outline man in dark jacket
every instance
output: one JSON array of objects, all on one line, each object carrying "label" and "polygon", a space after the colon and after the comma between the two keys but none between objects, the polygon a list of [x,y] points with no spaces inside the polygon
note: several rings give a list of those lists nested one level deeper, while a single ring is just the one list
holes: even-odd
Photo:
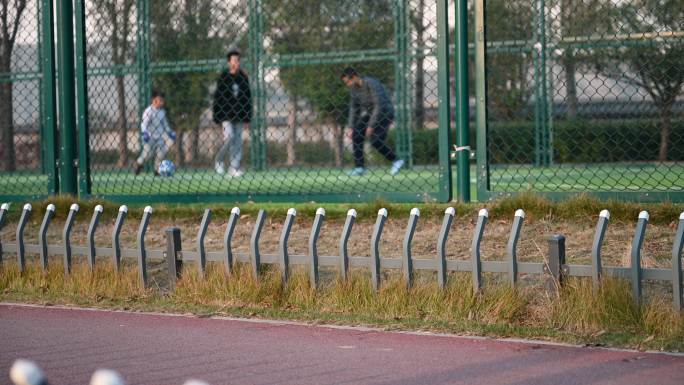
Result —
[{"label": "man in dark jacket", "polygon": [[349,67],[343,71],[341,78],[350,90],[350,97],[349,126],[351,130],[350,134],[353,144],[353,153],[356,167],[348,174],[352,176],[360,176],[366,172],[364,161],[363,145],[366,137],[370,139],[372,146],[391,162],[390,174],[395,175],[404,165],[404,159],[398,159],[392,149],[387,146],[386,141],[388,130],[394,119],[394,109],[390,98],[385,88],[377,79],[367,76],[361,77],[353,68]]},{"label": "man in dark jacket", "polygon": [[[240,53],[234,50],[227,53],[228,70],[223,71],[217,81],[217,87],[214,95],[213,112],[214,122],[222,125],[224,136],[224,142],[215,157],[215,169],[217,173],[235,177],[240,177],[244,173],[240,169],[242,154],[242,129],[249,129],[252,111],[252,103],[248,77],[245,72],[240,69]],[[224,165],[224,159],[228,151],[230,155],[230,163],[227,171]]]}]

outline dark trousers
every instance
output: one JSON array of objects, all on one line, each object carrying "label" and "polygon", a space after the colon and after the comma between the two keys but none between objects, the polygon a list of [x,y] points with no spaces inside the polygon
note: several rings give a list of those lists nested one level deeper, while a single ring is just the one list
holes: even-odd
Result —
[{"label": "dark trousers", "polygon": [[[373,129],[373,133],[370,138],[370,142],[375,149],[389,161],[394,162],[397,158],[394,152],[387,146],[385,142],[390,124],[392,123],[392,120],[387,118],[383,118],[377,121]],[[353,128],[352,136],[353,146],[353,154],[356,167],[364,167],[364,155],[363,148],[365,137],[365,133],[370,117],[366,115],[359,118]]]}]

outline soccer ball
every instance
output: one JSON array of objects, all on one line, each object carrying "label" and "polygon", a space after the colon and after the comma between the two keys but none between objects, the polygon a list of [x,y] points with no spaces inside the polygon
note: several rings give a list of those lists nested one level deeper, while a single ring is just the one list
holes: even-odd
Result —
[{"label": "soccer ball", "polygon": [[159,167],[158,171],[161,176],[165,177],[169,177],[173,176],[174,172],[175,172],[176,168],[173,162],[169,160],[163,160],[159,166]]}]

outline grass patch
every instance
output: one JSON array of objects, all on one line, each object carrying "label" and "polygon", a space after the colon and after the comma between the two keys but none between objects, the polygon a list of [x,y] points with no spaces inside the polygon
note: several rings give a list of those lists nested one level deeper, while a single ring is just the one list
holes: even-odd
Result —
[{"label": "grass patch", "polygon": [[[511,219],[518,208],[526,211],[526,221],[543,220],[572,221],[595,221],[601,209],[609,209],[612,222],[635,222],[640,211],[647,210],[650,214],[649,223],[656,225],[669,224],[676,220],[684,210],[684,204],[667,202],[655,203],[640,203],[611,200],[604,201],[586,194],[579,194],[560,202],[555,202],[531,193],[524,193],[514,197],[487,202],[463,204],[455,202],[445,203],[390,203],[381,199],[365,203],[272,203],[180,204],[154,204],[154,218],[175,220],[198,219],[206,208],[211,208],[215,217],[228,217],[233,206],[240,206],[241,214],[255,216],[260,209],[266,210],[271,218],[285,217],[288,209],[292,207],[296,208],[298,218],[312,220],[318,207],[325,207],[327,219],[344,219],[350,207],[357,210],[359,220],[375,220],[379,208],[387,208],[392,217],[408,217],[411,208],[418,207],[421,211],[421,218],[428,219],[442,218],[447,207],[455,207],[457,217],[475,218],[480,208],[488,208],[491,219]],[[62,220],[66,218],[71,204],[75,202],[80,205],[80,210],[77,214],[77,220],[89,220],[95,205],[103,205],[105,217],[116,217],[120,204],[99,199],[79,199],[69,196],[56,196],[45,200],[29,202],[33,205],[32,223],[39,223],[47,205],[51,203],[56,205],[55,220]],[[129,208],[128,219],[141,219],[144,205],[132,204]],[[21,214],[21,205],[14,203],[8,214],[8,221],[17,221]]]},{"label": "grass patch", "polygon": [[656,300],[638,307],[632,303],[628,283],[620,280],[605,280],[600,290],[594,294],[589,280],[571,279],[557,296],[550,296],[537,287],[513,289],[506,285],[492,284],[479,293],[473,291],[468,274],[453,274],[444,290],[431,283],[418,281],[409,291],[400,277],[392,275],[385,280],[378,294],[373,291],[367,274],[354,270],[347,281],[336,279],[326,280],[317,291],[310,286],[308,276],[304,269],[294,269],[288,285],[282,285],[279,270],[268,266],[258,281],[252,276],[248,264],[238,264],[232,274],[227,274],[220,264],[209,264],[204,279],[192,268],[186,269],[175,290],[171,292],[161,287],[143,288],[139,285],[136,269],[127,269],[117,274],[111,266],[98,266],[92,274],[86,265],[75,265],[72,274],[65,277],[62,269],[56,266],[43,273],[37,264],[30,263],[24,274],[20,274],[13,263],[5,263],[0,271],[0,290],[2,300],[49,304],[69,304],[119,309],[191,313],[199,315],[222,315],[290,319],[310,322],[376,326],[393,329],[428,330],[464,334],[547,339],[577,343],[679,351],[684,350],[684,316],[673,312],[669,303]]}]

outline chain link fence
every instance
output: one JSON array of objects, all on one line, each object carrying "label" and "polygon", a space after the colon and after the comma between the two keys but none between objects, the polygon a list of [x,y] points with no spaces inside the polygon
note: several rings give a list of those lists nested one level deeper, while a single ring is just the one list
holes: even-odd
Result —
[{"label": "chain link fence", "polygon": [[[43,197],[55,191],[53,150],[54,140],[49,132],[54,122],[54,82],[51,76],[52,57],[42,44],[44,38],[43,11],[45,2],[36,0],[19,0],[11,2],[0,1],[0,195]],[[48,27],[47,32],[49,37],[51,32]]]},{"label": "chain link fence", "polygon": [[640,198],[647,198],[650,192],[654,199],[673,198],[684,191],[684,66],[684,2],[673,0],[513,0],[484,2],[486,33],[486,97],[487,128],[486,157],[488,172],[480,176],[482,195],[526,191],[557,192],[604,192],[637,193]]},{"label": "chain link fence", "polygon": [[[315,1],[273,0],[177,0],[171,1],[107,0],[86,2],[87,75],[92,195],[130,200],[154,195],[176,200],[229,199],[314,200],[386,198],[404,200],[449,200],[451,183],[448,173],[448,150],[439,151],[438,86],[436,2],[425,0],[400,1],[394,0]],[[341,77],[347,67],[355,69],[361,82],[352,86],[363,98],[350,128],[350,90]],[[162,122],[159,108],[150,109],[154,90],[163,94],[167,129]],[[172,160],[176,170],[172,177],[155,176],[163,159]],[[239,51],[239,67],[231,67],[228,53]],[[366,135],[366,125],[374,130]]]}]

